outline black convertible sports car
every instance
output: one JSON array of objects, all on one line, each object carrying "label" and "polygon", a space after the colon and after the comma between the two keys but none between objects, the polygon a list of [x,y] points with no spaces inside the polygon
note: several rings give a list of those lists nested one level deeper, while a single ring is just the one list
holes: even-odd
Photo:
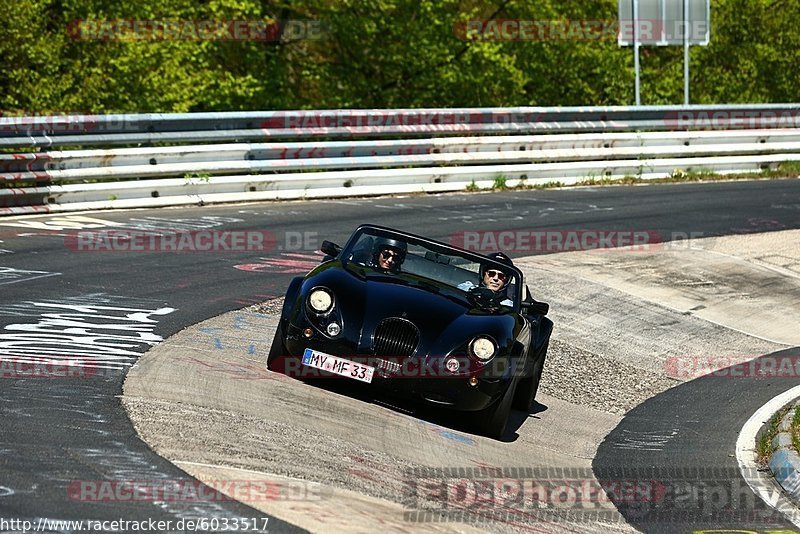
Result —
[{"label": "black convertible sports car", "polygon": [[[476,422],[487,435],[500,438],[505,431],[511,407],[528,412],[539,386],[553,323],[545,316],[549,305],[532,300],[522,282],[522,273],[512,264],[412,234],[378,226],[360,225],[343,248],[326,240],[320,248],[326,255],[321,264],[303,277],[295,277],[289,285],[267,364],[268,368],[295,377],[344,377],[430,404],[476,414]],[[506,283],[499,291],[483,284],[486,275]]]}]

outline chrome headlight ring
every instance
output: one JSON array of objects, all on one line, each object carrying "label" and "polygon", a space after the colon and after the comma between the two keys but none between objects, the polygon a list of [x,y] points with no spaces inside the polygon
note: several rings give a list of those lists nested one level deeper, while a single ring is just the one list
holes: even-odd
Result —
[{"label": "chrome headlight ring", "polygon": [[308,295],[307,303],[310,310],[317,314],[323,315],[329,313],[333,308],[334,304],[334,300],[332,292],[326,288],[322,287],[312,288]]},{"label": "chrome headlight ring", "polygon": [[493,339],[487,336],[478,336],[469,343],[468,348],[469,354],[483,363],[487,362],[493,358],[496,354],[498,349],[497,344]]}]

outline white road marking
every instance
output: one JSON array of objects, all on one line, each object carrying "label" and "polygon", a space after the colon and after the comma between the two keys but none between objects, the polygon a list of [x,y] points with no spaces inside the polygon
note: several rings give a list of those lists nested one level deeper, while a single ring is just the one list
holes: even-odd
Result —
[{"label": "white road marking", "polygon": [[662,451],[665,445],[673,438],[678,435],[679,429],[674,428],[662,431],[658,430],[652,431],[635,432],[624,430],[627,435],[620,441],[613,443],[614,449],[636,450],[657,451]]},{"label": "white road marking", "polygon": [[33,301],[7,305],[0,309],[0,316],[27,317],[31,319],[5,325],[0,332],[0,362],[7,367],[14,364],[41,365],[61,365],[86,366],[99,369],[122,369],[128,366],[148,348],[163,340],[155,331],[159,317],[175,312],[175,308],[154,306],[134,307],[139,301],[100,294],[51,300]]},{"label": "white road marking", "polygon": [[54,273],[42,271],[24,270],[8,267],[0,266],[0,285],[5,285],[33,280],[48,277],[61,275],[63,273]]}]

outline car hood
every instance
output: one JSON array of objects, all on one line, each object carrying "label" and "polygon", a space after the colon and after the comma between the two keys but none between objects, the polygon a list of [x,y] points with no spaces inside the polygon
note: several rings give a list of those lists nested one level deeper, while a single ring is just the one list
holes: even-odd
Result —
[{"label": "car hood", "polygon": [[491,335],[502,346],[512,337],[515,323],[514,314],[490,314],[473,307],[453,289],[418,279],[396,275],[370,272],[365,275],[336,269],[328,269],[316,276],[306,287],[308,291],[313,286],[324,285],[333,290],[348,336],[358,344],[358,353],[370,353],[373,335],[379,322],[388,317],[399,317],[414,323],[420,332],[420,341],[418,355],[444,355],[478,334]]},{"label": "car hood", "polygon": [[414,323],[421,329],[441,330],[458,318],[468,312],[470,308],[463,302],[437,294],[429,289],[417,286],[409,286],[392,283],[378,283],[366,282],[364,286],[364,314],[365,318],[402,317]]}]

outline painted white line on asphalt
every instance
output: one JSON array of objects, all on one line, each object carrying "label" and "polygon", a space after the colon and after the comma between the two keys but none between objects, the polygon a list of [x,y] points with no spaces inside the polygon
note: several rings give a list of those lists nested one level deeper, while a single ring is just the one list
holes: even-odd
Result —
[{"label": "painted white line on asphalt", "polygon": [[755,412],[747,421],[740,432],[736,444],[736,458],[741,474],[750,487],[766,504],[782,513],[786,518],[796,526],[800,527],[800,509],[785,494],[772,475],[758,470],[755,448],[756,436],[759,430],[779,409],[800,397],[800,386],[795,386],[770,400]]},{"label": "painted white line on asphalt", "polygon": [[17,269],[10,267],[0,266],[0,285],[5,285],[22,282],[49,277],[62,275],[62,273]]}]

